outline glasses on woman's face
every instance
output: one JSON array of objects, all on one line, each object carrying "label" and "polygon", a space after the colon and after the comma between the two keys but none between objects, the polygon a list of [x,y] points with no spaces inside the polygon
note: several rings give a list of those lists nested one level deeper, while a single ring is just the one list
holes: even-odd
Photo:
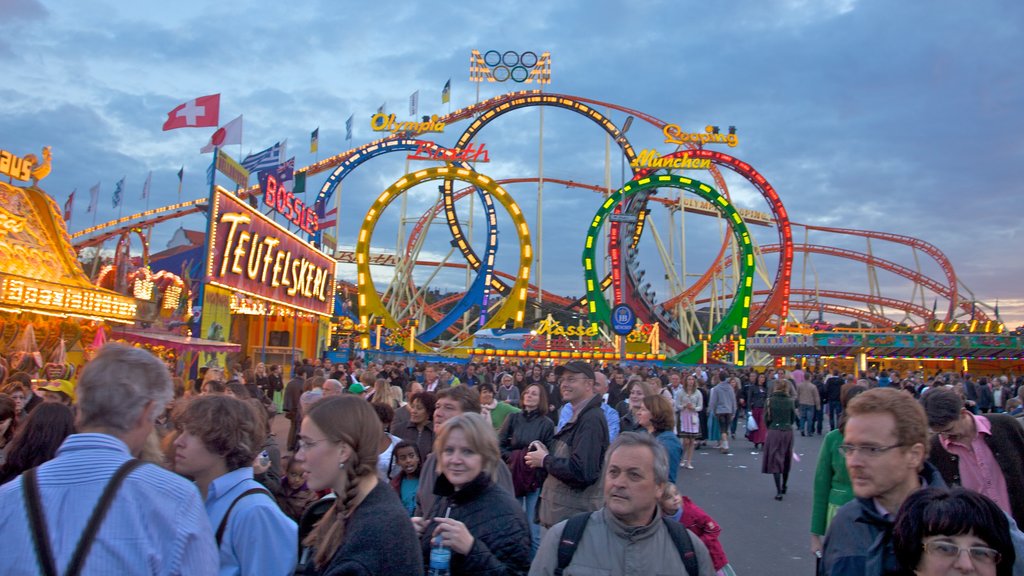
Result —
[{"label": "glasses on woman's face", "polygon": [[925,552],[932,556],[946,560],[951,562],[957,560],[962,552],[967,552],[971,561],[979,565],[996,565],[1001,561],[1002,557],[1001,553],[994,549],[982,546],[960,547],[953,542],[941,540],[933,540],[924,543],[923,548]]}]

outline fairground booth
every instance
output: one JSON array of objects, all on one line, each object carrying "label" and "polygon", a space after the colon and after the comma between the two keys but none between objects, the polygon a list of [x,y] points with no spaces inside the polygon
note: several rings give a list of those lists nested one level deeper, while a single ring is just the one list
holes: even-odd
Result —
[{"label": "fairground booth", "polygon": [[[103,342],[103,330],[108,326],[130,325],[136,321],[137,303],[134,298],[95,286],[86,275],[78,261],[58,204],[37,184],[51,172],[49,147],[43,149],[42,162],[32,153],[22,157],[0,149],[0,174],[8,182],[0,182],[0,372],[0,380],[13,371],[23,371],[39,377],[70,379],[91,352],[94,342]],[[28,183],[20,187],[15,182]]]},{"label": "fairground booth", "polygon": [[[256,363],[279,364],[287,375],[292,362],[323,350],[330,333],[330,320],[334,310],[335,282],[335,260],[219,185],[211,194],[209,226],[207,232],[201,303],[201,334],[204,339],[223,340],[241,345],[240,356]],[[225,365],[226,357],[216,359],[218,364]]]},{"label": "fairground booth", "polygon": [[1024,336],[1012,333],[952,333],[820,332],[822,333],[755,337],[748,340],[749,349],[765,352],[784,361],[813,365],[825,369],[835,369],[845,372],[864,371],[870,369],[892,369],[900,371],[922,371],[928,374],[939,372],[969,372],[975,374],[1024,374]]}]

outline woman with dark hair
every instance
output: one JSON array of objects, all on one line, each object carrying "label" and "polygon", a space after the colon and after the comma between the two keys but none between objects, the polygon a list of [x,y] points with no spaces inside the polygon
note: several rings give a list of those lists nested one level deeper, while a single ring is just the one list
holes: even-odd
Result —
[{"label": "woman with dark hair", "polygon": [[935,576],[951,574],[977,574],[981,576],[1011,576],[1016,558],[1007,517],[993,501],[981,494],[962,488],[925,488],[909,496],[899,510],[893,531],[893,543],[895,554],[904,571],[921,576]]},{"label": "woman with dark hair", "polygon": [[764,414],[766,403],[770,392],[767,387],[768,385],[768,378],[766,373],[762,372],[757,375],[755,381],[747,390],[746,403],[747,408],[751,411],[757,425],[757,429],[753,431],[748,430],[746,435],[747,439],[753,443],[755,449],[763,447],[767,433],[767,427],[765,423]]},{"label": "woman with dark hair", "polygon": [[674,432],[675,424],[674,412],[672,403],[659,394],[645,396],[637,413],[638,424],[657,439],[660,444],[665,448],[668,458],[668,477],[671,484],[675,484],[683,450],[682,444]]},{"label": "woman with dark hair", "polygon": [[23,422],[7,447],[7,455],[6,460],[0,470],[0,484],[4,484],[29,469],[37,466],[54,458],[58,450],[66,438],[75,432],[74,425],[74,416],[70,408],[62,404],[54,403],[44,403],[35,408]]},{"label": "woman with dark hair", "polygon": [[774,384],[773,391],[766,404],[765,421],[769,428],[765,440],[765,446],[762,463],[762,473],[772,473],[777,490],[775,500],[782,500],[787,488],[793,453],[793,426],[796,416],[796,404],[789,391],[792,384],[789,379],[779,379]]},{"label": "woman with dark hair", "polygon": [[432,556],[431,549],[439,545],[450,550],[450,575],[482,574],[525,575],[529,569],[530,532],[520,506],[507,491],[493,482],[496,468],[502,466],[499,447],[489,421],[478,413],[463,413],[445,421],[434,444],[441,476],[437,478],[433,492],[437,496],[425,517],[413,517],[412,522],[421,538],[422,557],[426,559]]},{"label": "woman with dark hair", "polygon": [[0,393],[0,466],[2,466],[6,458],[6,447],[12,439],[17,427],[17,404],[9,395]]},{"label": "woman with dark hair", "polygon": [[[489,383],[482,383],[475,387],[479,395],[480,413],[491,420],[495,431],[500,430],[509,415],[520,411],[518,408],[506,402],[497,399],[494,386]],[[504,374],[502,378],[503,382],[511,382],[512,377],[508,374]],[[518,390],[514,389],[518,395]]]},{"label": "woman with dark hair", "polygon": [[435,436],[432,421],[437,398],[432,392],[419,392],[412,396],[408,405],[409,418],[405,423],[395,427],[393,433],[402,440],[416,445],[423,460],[431,453]]},{"label": "woman with dark hair", "polygon": [[305,548],[300,560],[304,574],[422,574],[423,565],[415,534],[400,500],[388,484],[380,481],[377,472],[377,460],[384,432],[376,412],[366,401],[356,396],[344,395],[324,399],[314,404],[303,419],[295,458],[301,462],[307,474],[307,484],[313,491],[332,490],[338,497],[302,543]]},{"label": "woman with dark hair", "polygon": [[867,389],[862,386],[854,386],[844,391],[841,397],[842,414],[837,428],[825,435],[820,451],[815,474],[813,490],[811,526],[811,552],[818,555],[823,549],[822,538],[839,508],[854,497],[851,483],[845,462],[845,457],[838,447],[843,444],[846,419],[845,408],[850,399]]},{"label": "woman with dark hair", "polygon": [[531,532],[531,561],[539,547],[540,541],[539,525],[534,520],[537,502],[546,473],[541,469],[533,469],[526,465],[524,457],[533,442],[538,441],[547,445],[554,436],[554,425],[547,415],[548,403],[543,384],[535,383],[527,386],[522,395],[523,411],[509,415],[499,433],[499,444],[502,457],[512,474],[515,495],[523,507]]}]

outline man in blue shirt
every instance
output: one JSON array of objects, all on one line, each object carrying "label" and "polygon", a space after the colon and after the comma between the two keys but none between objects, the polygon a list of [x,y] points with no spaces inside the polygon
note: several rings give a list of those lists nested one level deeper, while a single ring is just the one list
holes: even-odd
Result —
[{"label": "man in blue shirt", "polygon": [[[597,371],[595,374],[595,383],[594,388],[595,394],[601,396],[603,400],[601,407],[607,421],[609,432],[609,442],[613,442],[620,432],[620,418],[618,412],[607,404],[609,385],[609,381],[607,376],[603,372]],[[572,418],[573,414],[573,408],[570,403],[566,403],[561,409],[559,413],[559,419],[556,431],[560,431]]]},{"label": "man in blue shirt", "polygon": [[219,551],[221,576],[252,575],[286,576],[292,573],[298,562],[297,524],[282,512],[271,494],[253,479],[253,464],[264,441],[265,424],[256,406],[233,397],[216,395],[194,399],[174,415],[175,424],[181,431],[175,442],[175,471],[193,478],[202,496]]},{"label": "man in blue shirt", "polygon": [[[41,534],[55,570],[64,574],[103,493],[119,469],[141,452],[157,418],[174,394],[166,365],[146,350],[111,343],[83,368],[77,384],[78,433],[68,437],[52,460],[34,469],[45,533]],[[196,488],[184,479],[154,464],[144,464],[128,473],[118,487],[82,565],[81,574],[216,575],[218,564],[214,537]],[[0,575],[35,575],[40,573],[47,551],[35,549],[23,485],[26,479],[24,474],[0,487],[0,532],[3,536],[3,552],[0,556]]]}]

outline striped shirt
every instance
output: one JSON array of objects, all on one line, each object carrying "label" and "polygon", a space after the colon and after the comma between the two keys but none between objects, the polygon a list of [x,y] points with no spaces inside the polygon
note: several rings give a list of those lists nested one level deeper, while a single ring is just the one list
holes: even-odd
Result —
[{"label": "striped shirt", "polygon": [[[190,575],[212,575],[217,573],[218,559],[214,538],[197,489],[186,480],[156,465],[147,464],[133,471],[123,482],[98,532],[93,546],[84,564],[83,575],[118,574]],[[126,444],[117,438],[106,434],[84,433],[69,436],[58,450],[56,457],[38,468],[37,479],[50,542],[58,572],[65,570],[87,522],[107,484],[121,464],[132,457]],[[0,575],[38,575],[39,569],[23,495],[22,480],[20,476],[0,487],[0,532],[3,536],[3,551],[0,555]]]}]

